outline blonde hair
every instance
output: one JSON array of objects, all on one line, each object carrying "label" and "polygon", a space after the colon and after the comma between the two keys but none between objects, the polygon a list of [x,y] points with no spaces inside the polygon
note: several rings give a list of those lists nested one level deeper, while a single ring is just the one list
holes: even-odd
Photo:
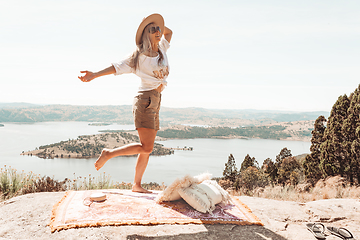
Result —
[{"label": "blonde hair", "polygon": [[[150,37],[150,33],[149,28],[155,23],[149,23],[144,29],[141,38],[142,41],[141,42],[137,47],[130,58],[130,67],[134,69],[136,71],[139,66],[139,58],[140,54],[142,54],[148,51],[149,52],[153,51],[152,50],[152,47]],[[158,65],[160,65],[164,58],[164,57],[159,47],[158,56]]]}]

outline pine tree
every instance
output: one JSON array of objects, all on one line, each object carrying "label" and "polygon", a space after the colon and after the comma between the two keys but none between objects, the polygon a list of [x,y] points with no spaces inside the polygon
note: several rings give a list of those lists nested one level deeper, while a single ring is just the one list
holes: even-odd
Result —
[{"label": "pine tree", "polygon": [[278,174],[278,170],[276,166],[272,160],[273,159],[268,158],[264,160],[262,167],[263,172],[268,176],[273,183],[275,183],[277,182]]},{"label": "pine tree", "polygon": [[244,171],[249,167],[256,167],[258,170],[258,164],[254,157],[250,157],[250,156],[251,155],[247,154],[244,159],[244,160],[241,165],[240,172],[240,173]]},{"label": "pine tree", "polygon": [[327,119],[323,116],[319,116],[316,120],[314,126],[314,128],[311,133],[312,133],[311,145],[310,149],[311,153],[310,154],[306,156],[305,160],[303,163],[304,171],[306,178],[310,180],[313,184],[317,182],[320,178],[321,180],[322,174],[320,168],[320,156],[321,158],[320,150],[320,146],[324,140],[324,133],[326,128],[325,124]]},{"label": "pine tree", "polygon": [[356,129],[356,136],[355,134],[356,139],[352,142],[351,147],[351,154],[352,152],[351,161],[349,166],[350,174],[351,172],[350,177],[351,184],[356,183],[356,184],[360,184],[360,127],[359,125]]},{"label": "pine tree", "polygon": [[282,160],[288,157],[291,157],[292,155],[291,150],[290,150],[285,147],[285,149],[284,147],[276,157],[276,163],[274,164],[279,165],[282,161]]},{"label": "pine tree", "polygon": [[223,172],[223,178],[229,180],[233,182],[235,182],[236,178],[238,174],[237,168],[236,166],[235,159],[231,153],[228,158],[228,162],[226,163],[225,164],[225,168]]},{"label": "pine tree", "polygon": [[347,112],[348,116],[343,125],[342,128],[344,135],[345,140],[342,144],[344,151],[345,158],[344,159],[346,164],[345,168],[344,173],[350,181],[352,183],[356,181],[359,183],[360,181],[360,121],[359,117],[360,111],[360,84],[359,87],[351,94],[349,98],[350,104]]},{"label": "pine tree", "polygon": [[[360,96],[360,84],[357,89],[348,98],[347,95],[340,96],[332,108],[331,113],[326,128],[323,124],[326,120],[320,116],[315,124],[315,128],[313,132],[311,151],[311,154],[307,156],[303,165],[304,167],[306,178],[316,180],[321,177],[319,175],[319,169],[323,177],[324,178],[331,176],[340,175],[346,178],[352,183],[360,183]],[[319,168],[318,170],[316,165],[319,164]]]},{"label": "pine tree", "polygon": [[323,177],[339,175],[345,177],[346,159],[345,161],[346,152],[343,148],[344,142],[346,139],[342,130],[343,125],[348,115],[347,113],[349,106],[349,101],[348,96],[344,95],[339,97],[333,107],[329,117],[327,127],[324,133],[324,142],[320,146],[321,157],[320,158],[320,168],[323,174]]},{"label": "pine tree", "polygon": [[295,185],[299,182],[300,176],[300,171],[301,166],[300,165],[295,157],[290,156],[285,158],[281,161],[281,162],[278,169],[278,182],[281,184],[286,184],[291,183],[289,184]]},{"label": "pine tree", "polygon": [[284,158],[290,157],[292,156],[291,151],[285,147],[280,152],[276,157],[273,169],[273,173],[274,182],[278,182],[279,180],[279,169],[282,162]]}]

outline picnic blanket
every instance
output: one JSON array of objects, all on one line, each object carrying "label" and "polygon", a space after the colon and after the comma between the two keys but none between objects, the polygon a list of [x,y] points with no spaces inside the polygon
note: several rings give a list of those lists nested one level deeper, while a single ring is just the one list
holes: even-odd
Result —
[{"label": "picnic blanket", "polygon": [[[66,229],[82,227],[132,225],[182,224],[225,224],[248,225],[254,224],[259,225],[263,225],[259,219],[254,215],[248,207],[235,197],[232,197],[232,204],[218,204],[212,214],[206,213],[201,213],[195,210],[182,199],[174,202],[166,202],[159,204],[154,201],[156,197],[161,191],[155,191],[149,194],[139,193],[135,193],[130,190],[124,190],[112,189],[110,190],[100,190],[70,191],[66,192],[63,198],[53,207],[50,225],[52,232]],[[87,200],[94,193],[106,193],[106,200],[102,202],[90,202]]]}]

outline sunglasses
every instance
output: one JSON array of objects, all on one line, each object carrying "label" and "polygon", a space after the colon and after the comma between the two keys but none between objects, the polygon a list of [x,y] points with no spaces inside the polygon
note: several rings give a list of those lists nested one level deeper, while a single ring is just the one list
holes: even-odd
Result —
[{"label": "sunglasses", "polygon": [[151,27],[149,28],[149,32],[152,34],[156,33],[158,30],[161,34],[161,30],[159,26],[155,26],[157,27]]}]

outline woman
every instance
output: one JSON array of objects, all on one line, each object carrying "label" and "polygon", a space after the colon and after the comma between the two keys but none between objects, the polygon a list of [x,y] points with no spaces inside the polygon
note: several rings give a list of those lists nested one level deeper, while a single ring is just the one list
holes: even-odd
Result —
[{"label": "woman", "polygon": [[138,154],[132,191],[136,192],[149,193],[149,191],[141,187],[141,181],[149,160],[149,156],[152,151],[156,135],[159,128],[159,114],[161,97],[161,93],[167,84],[166,79],[169,73],[169,67],[166,54],[172,35],[172,31],[164,25],[164,20],[162,16],[158,14],[153,14],[144,19],[139,26],[136,35],[136,42],[137,48],[131,56],[119,63],[113,63],[110,67],[98,72],[80,71],[86,75],[78,77],[82,82],[89,82],[98,77],[111,74],[118,75],[125,73],[133,73],[141,78],[141,84],[139,90],[139,94],[134,98],[133,111],[135,126],[138,132],[140,143],[135,143],[127,145],[114,149],[103,149],[102,153],[94,164],[97,171],[110,159],[117,156]]}]

